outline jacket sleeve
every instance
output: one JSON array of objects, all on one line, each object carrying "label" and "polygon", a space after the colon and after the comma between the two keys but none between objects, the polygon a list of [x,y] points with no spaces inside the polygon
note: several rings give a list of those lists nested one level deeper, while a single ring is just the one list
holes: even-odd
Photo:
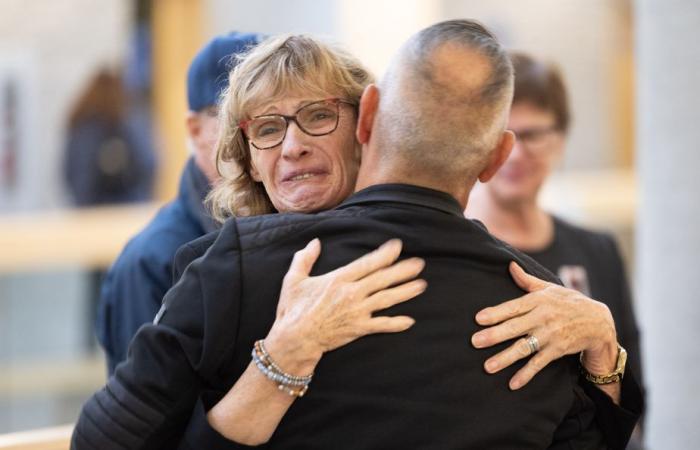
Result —
[{"label": "jacket sleeve", "polygon": [[610,256],[612,263],[612,271],[615,277],[615,287],[617,298],[618,312],[616,320],[616,325],[619,341],[626,348],[628,355],[628,366],[634,374],[636,378],[636,385],[644,397],[644,382],[640,343],[640,334],[633,308],[633,301],[626,274],[624,263],[615,240],[612,236],[607,236],[610,249]]},{"label": "jacket sleeve", "polygon": [[178,442],[182,429],[190,418],[200,390],[199,371],[202,365],[204,326],[201,269],[198,263],[193,263],[179,282],[169,291],[164,300],[165,308],[158,324],[147,325],[141,328],[133,340],[127,360],[118,366],[114,376],[110,378],[106,386],[93,395],[84,406],[75,428],[72,443],[72,449],[136,449],[169,448],[166,443]]},{"label": "jacket sleeve", "polygon": [[644,409],[644,399],[639,385],[632,370],[626,372],[622,382],[620,405],[616,405],[607,394],[582,378],[580,382],[588,395],[596,405],[596,421],[603,432],[608,448],[615,450],[624,450]]}]

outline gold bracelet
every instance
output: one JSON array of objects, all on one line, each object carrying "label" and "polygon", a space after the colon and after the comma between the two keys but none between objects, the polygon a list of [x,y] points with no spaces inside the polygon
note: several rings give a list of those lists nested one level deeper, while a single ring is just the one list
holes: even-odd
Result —
[{"label": "gold bracelet", "polygon": [[627,359],[627,353],[625,349],[618,344],[618,353],[616,367],[613,372],[603,375],[596,375],[592,374],[584,367],[583,360],[583,351],[580,355],[580,371],[587,381],[597,385],[604,385],[621,382],[624,376],[625,367]]}]

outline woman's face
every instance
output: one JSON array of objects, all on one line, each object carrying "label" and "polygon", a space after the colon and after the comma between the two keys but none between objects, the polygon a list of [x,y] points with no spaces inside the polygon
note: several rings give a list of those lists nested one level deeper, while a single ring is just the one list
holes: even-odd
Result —
[{"label": "woman's face", "polygon": [[[339,119],[337,128],[331,133],[321,136],[312,136],[302,131],[295,122],[289,120],[285,137],[279,145],[268,149],[260,150],[249,142],[249,150],[251,154],[251,175],[255,181],[262,182],[275,208],[280,212],[312,212],[334,208],[353,192],[359,168],[359,148],[355,138],[356,114],[351,105],[340,103],[339,108]],[[294,96],[263,104],[251,111],[250,117],[275,114],[290,116],[295,115],[300,108],[323,99],[313,96]]]},{"label": "woman's face", "polygon": [[538,192],[553,168],[562,155],[564,146],[564,136],[562,132],[555,129],[555,115],[550,111],[541,109],[529,103],[517,103],[512,106],[509,121],[508,128],[516,134],[516,141],[513,150],[506,162],[485,186],[491,195],[495,196],[499,202],[507,204],[515,204],[525,202],[536,202]]}]

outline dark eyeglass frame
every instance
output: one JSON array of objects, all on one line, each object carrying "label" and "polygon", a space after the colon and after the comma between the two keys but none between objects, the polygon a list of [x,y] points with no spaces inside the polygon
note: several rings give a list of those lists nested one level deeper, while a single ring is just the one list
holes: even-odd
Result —
[{"label": "dark eyeglass frame", "polygon": [[[258,150],[267,150],[278,146],[285,140],[290,121],[294,122],[301,131],[308,135],[316,137],[323,136],[333,133],[337,129],[340,119],[340,104],[346,104],[356,108],[357,104],[340,98],[329,98],[311,102],[299,108],[293,115],[271,114],[260,115],[247,120],[243,120],[238,123],[238,127],[242,132],[245,139]],[[331,103],[337,108],[336,121],[334,127],[329,131],[321,133],[316,133],[306,130],[297,120],[298,112],[308,107],[320,103]],[[278,118],[283,118],[285,125],[284,132],[280,140],[273,145],[262,147],[258,147],[249,136],[248,132],[248,128],[251,122],[261,118]]]},{"label": "dark eyeglass frame", "polygon": [[561,128],[556,125],[553,125],[548,127],[538,127],[519,130],[512,130],[516,136],[516,140],[529,149],[540,150],[542,147],[536,145],[532,146],[532,140],[562,132]]}]

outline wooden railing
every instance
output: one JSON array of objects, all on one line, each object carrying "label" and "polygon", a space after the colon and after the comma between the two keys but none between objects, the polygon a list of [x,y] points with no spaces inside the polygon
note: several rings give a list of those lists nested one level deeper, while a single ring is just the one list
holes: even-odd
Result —
[{"label": "wooden railing", "polygon": [[65,425],[56,427],[46,428],[0,435],[0,450],[68,450],[70,446],[70,440],[73,428],[73,425]]},{"label": "wooden railing", "polygon": [[0,273],[42,270],[69,267],[104,268],[110,265],[119,253],[128,239],[139,231],[154,215],[158,207],[155,203],[142,205],[106,207],[35,212],[5,215],[0,215]]}]

